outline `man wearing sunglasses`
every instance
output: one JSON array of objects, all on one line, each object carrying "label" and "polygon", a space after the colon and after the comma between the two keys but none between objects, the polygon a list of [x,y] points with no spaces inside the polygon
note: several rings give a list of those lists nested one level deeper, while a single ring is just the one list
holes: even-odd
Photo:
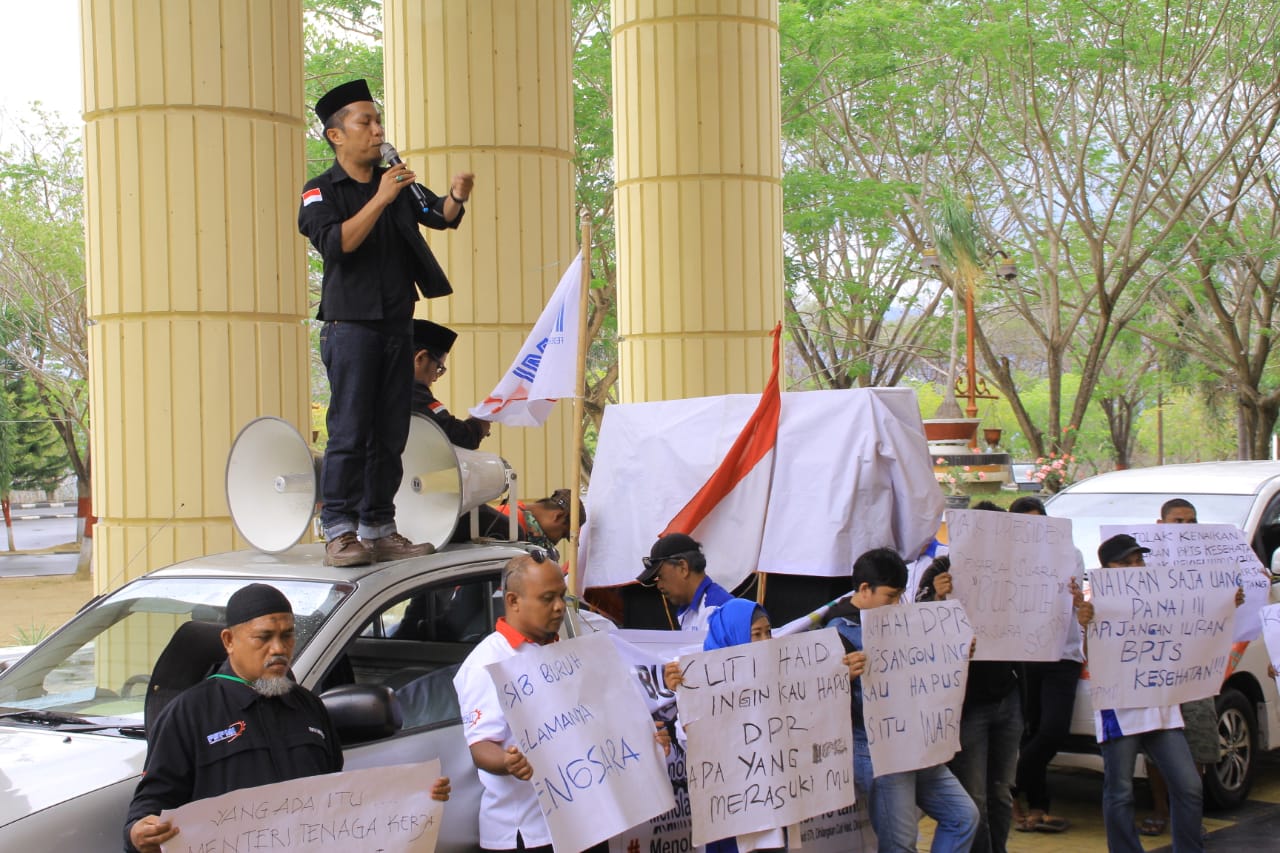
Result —
[{"label": "man wearing sunglasses", "polygon": [[684,533],[671,533],[658,539],[652,547],[650,555],[642,559],[644,570],[636,579],[644,586],[655,586],[668,601],[679,609],[677,614],[682,631],[705,631],[707,621],[714,610],[732,598],[729,592],[706,575],[706,559],[698,542]]},{"label": "man wearing sunglasses", "polygon": [[447,372],[446,360],[457,337],[456,332],[444,326],[427,320],[415,319],[413,323],[414,381],[411,410],[434,421],[445,433],[453,445],[474,451],[490,433],[491,422],[470,417],[462,419],[456,417],[433,395],[432,384]]}]

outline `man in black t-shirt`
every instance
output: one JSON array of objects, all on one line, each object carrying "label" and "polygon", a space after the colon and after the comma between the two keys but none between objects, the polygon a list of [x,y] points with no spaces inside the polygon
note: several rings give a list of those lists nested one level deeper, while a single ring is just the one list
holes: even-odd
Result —
[{"label": "man in black t-shirt", "polygon": [[321,479],[322,525],[327,543],[325,563],[336,566],[355,566],[431,553],[432,543],[414,545],[396,531],[394,501],[403,474],[401,458],[408,435],[413,371],[412,318],[419,291],[426,299],[450,294],[452,287],[419,231],[419,224],[436,229],[457,228],[475,179],[469,171],[454,175],[448,195],[439,197],[424,188],[415,196],[414,174],[402,163],[381,167],[383,135],[381,116],[363,79],[341,85],[322,97],[315,108],[336,158],[333,167],[304,185],[298,225],[325,262],[318,319],[324,322],[320,346],[331,389],[327,420],[328,438]]}]

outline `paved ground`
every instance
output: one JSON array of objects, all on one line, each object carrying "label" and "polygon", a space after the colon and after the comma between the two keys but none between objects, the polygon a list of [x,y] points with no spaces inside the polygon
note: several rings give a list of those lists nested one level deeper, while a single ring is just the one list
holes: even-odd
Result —
[{"label": "paved ground", "polygon": [[13,512],[13,534],[16,551],[8,551],[7,534],[0,535],[0,577],[25,577],[74,574],[79,551],[74,542],[76,524],[74,507],[45,507],[26,509],[14,507]]},{"label": "paved ground", "polygon": [[[1053,813],[1071,820],[1071,828],[1059,834],[1012,832],[1007,847],[1009,853],[1089,853],[1107,850],[1101,815],[1102,775],[1091,771],[1070,769],[1051,772],[1050,782],[1054,797]],[[1207,813],[1203,823],[1210,833],[1205,844],[1205,851],[1223,853],[1252,850],[1267,851],[1280,849],[1280,754],[1274,753],[1262,757],[1249,800],[1239,809],[1229,813]],[[1142,839],[1148,853],[1169,853],[1171,840],[1167,833],[1158,837]],[[1150,798],[1144,783],[1138,782],[1138,817],[1149,814]],[[927,850],[932,836],[932,821],[926,818],[921,823],[921,850]]]}]

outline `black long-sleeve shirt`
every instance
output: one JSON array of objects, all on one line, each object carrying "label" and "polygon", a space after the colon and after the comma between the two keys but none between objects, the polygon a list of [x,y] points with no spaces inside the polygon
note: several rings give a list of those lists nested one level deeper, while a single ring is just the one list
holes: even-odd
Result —
[{"label": "black long-sleeve shirt", "polygon": [[474,450],[478,448],[483,438],[484,423],[472,418],[460,419],[450,413],[425,384],[415,381],[411,405],[411,411],[429,418],[443,430],[451,443],[459,447]]},{"label": "black long-sleeve shirt", "polygon": [[[340,741],[321,700],[300,686],[281,697],[265,698],[243,682],[213,676],[180,693],[158,716],[140,781],[130,805],[124,831],[124,851],[137,853],[130,841],[131,826],[145,816],[243,788],[340,771],[344,765]],[[233,676],[229,663],[224,663],[218,673]]]},{"label": "black long-sleeve shirt", "polygon": [[410,320],[419,291],[425,299],[448,295],[453,289],[418,228],[419,224],[435,229],[457,229],[465,212],[461,211],[451,223],[443,217],[444,199],[423,186],[430,205],[426,211],[418,210],[413,194],[407,188],[382,212],[372,231],[355,251],[342,251],[342,224],[356,214],[373,196],[386,169],[375,166],[371,182],[364,184],[352,179],[338,163],[303,186],[298,217],[299,230],[319,252],[324,264],[321,300],[316,319],[361,322]]}]

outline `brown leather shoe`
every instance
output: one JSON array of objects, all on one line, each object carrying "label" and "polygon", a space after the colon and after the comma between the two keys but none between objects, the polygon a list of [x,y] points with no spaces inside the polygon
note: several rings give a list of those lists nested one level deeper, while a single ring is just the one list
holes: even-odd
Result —
[{"label": "brown leather shoe", "polygon": [[373,558],[377,562],[384,562],[429,555],[435,552],[435,547],[430,543],[415,544],[399,533],[394,533],[384,537],[366,541],[371,545]]},{"label": "brown leather shoe", "polygon": [[351,567],[367,565],[373,563],[373,556],[370,550],[358,538],[356,533],[352,531],[340,535],[336,538],[327,542],[325,548],[324,565],[336,567]]}]

